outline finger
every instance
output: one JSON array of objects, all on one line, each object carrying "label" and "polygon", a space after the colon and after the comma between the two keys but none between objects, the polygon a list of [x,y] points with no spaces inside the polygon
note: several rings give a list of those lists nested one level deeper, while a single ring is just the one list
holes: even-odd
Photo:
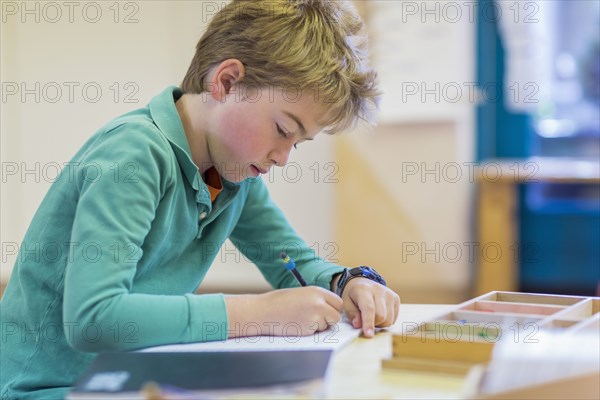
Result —
[{"label": "finger", "polygon": [[382,327],[389,326],[389,320],[391,320],[391,316],[388,314],[388,309],[385,298],[383,296],[376,299],[374,303],[375,303],[374,325],[378,327]]},{"label": "finger", "polygon": [[319,319],[316,325],[316,331],[322,332],[328,329],[333,325],[337,324],[341,319],[341,314],[334,309],[329,307],[323,315]]},{"label": "finger", "polygon": [[341,298],[339,296],[332,292],[328,290],[321,288],[323,297],[328,304],[339,312],[341,312],[343,308],[343,302]]},{"label": "finger", "polygon": [[331,324],[329,324],[325,318],[323,318],[318,325],[318,328],[315,330],[318,332],[322,332],[328,329]]},{"label": "finger", "polygon": [[362,317],[360,313],[360,311],[358,311],[354,318],[352,320],[352,326],[357,329],[362,327]]},{"label": "finger", "polygon": [[394,319],[392,323],[394,323],[397,321],[399,314],[399,310],[401,302],[400,297],[397,295],[395,295],[394,298]]},{"label": "finger", "polygon": [[359,308],[356,305],[350,298],[348,298],[344,305],[344,311],[347,318],[354,328],[358,328],[362,327],[361,322],[362,321]]},{"label": "finger", "polygon": [[341,315],[339,312],[332,308],[331,307],[324,317],[325,321],[328,327],[329,326],[335,324],[337,324],[341,319]]},{"label": "finger", "polygon": [[372,296],[363,296],[359,302],[358,306],[361,314],[362,320],[361,319],[363,333],[365,337],[373,337],[374,335],[375,306],[374,300]]},{"label": "finger", "polygon": [[386,309],[384,321],[379,323],[376,315],[376,327],[388,327],[394,324],[397,319],[398,314],[399,310],[400,301],[398,296],[392,291],[388,291],[385,296],[385,305]]}]

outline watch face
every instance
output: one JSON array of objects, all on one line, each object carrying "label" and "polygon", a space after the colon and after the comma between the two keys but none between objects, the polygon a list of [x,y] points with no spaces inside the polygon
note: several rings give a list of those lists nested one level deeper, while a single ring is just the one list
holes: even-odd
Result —
[{"label": "watch face", "polygon": [[364,266],[360,267],[357,267],[350,270],[350,274],[354,276],[368,277],[370,278],[376,276],[377,274],[372,268]]}]

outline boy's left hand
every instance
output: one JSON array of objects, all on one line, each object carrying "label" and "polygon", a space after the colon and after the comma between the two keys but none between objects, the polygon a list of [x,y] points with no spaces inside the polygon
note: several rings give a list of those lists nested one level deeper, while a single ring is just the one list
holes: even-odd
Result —
[{"label": "boy's left hand", "polygon": [[365,278],[357,277],[347,282],[342,294],[343,306],[343,310],[351,324],[356,328],[362,328],[363,335],[366,337],[374,337],[374,327],[389,327],[395,322],[398,316],[400,301],[399,296],[392,290],[382,285]]}]

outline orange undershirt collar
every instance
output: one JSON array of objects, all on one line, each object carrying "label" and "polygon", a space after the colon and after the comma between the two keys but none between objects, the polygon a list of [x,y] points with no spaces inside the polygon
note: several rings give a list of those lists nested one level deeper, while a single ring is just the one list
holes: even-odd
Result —
[{"label": "orange undershirt collar", "polygon": [[204,174],[204,180],[208,188],[211,199],[213,203],[217,196],[223,189],[221,177],[217,171],[214,167],[210,167]]}]

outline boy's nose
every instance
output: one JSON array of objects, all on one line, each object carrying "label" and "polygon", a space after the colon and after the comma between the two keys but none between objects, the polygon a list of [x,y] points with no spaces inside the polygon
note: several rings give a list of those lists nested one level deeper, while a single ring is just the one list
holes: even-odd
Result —
[{"label": "boy's nose", "polygon": [[282,167],[286,165],[289,159],[290,151],[291,153],[291,148],[284,148],[286,149],[280,148],[282,149],[277,149],[272,151],[269,157],[271,161],[272,162],[277,166]]}]

